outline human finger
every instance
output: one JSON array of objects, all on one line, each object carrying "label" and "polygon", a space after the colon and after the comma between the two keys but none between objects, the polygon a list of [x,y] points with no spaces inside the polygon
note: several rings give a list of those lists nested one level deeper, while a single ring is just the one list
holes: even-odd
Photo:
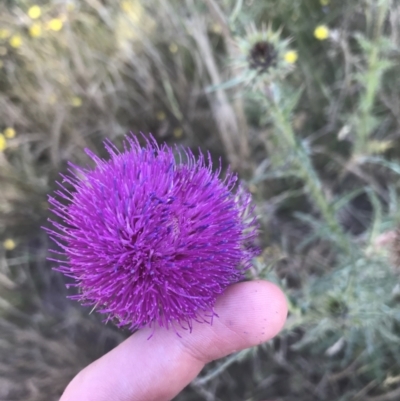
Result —
[{"label": "human finger", "polygon": [[90,365],[78,374],[66,389],[60,401],[162,401],[171,399],[196,377],[206,363],[238,351],[264,342],[275,336],[282,328],[286,319],[287,311],[286,300],[281,290],[273,284],[262,280],[233,284],[218,300],[215,307],[218,318],[214,318],[213,325],[195,323],[192,332],[180,331],[181,337],[178,337],[174,331],[157,328],[149,340],[152,329],[144,329],[140,330],[104,356]]}]

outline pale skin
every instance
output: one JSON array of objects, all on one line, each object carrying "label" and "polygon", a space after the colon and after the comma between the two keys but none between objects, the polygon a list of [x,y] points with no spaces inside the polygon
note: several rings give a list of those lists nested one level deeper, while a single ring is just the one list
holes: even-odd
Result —
[{"label": "pale skin", "polygon": [[141,329],[114,349],[81,371],[67,387],[60,401],[165,401],[170,400],[195,378],[207,363],[235,352],[270,340],[283,328],[287,314],[287,305],[285,297],[280,289],[273,284],[262,280],[234,284],[218,299],[215,309],[219,317],[214,319],[212,326],[207,324],[194,324],[192,333],[180,330],[181,338],[172,330],[156,329],[153,336],[149,339],[153,329]]}]

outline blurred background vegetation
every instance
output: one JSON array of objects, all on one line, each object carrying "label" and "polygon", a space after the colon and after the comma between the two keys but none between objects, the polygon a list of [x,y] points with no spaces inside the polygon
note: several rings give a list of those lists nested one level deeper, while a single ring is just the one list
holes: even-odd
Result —
[{"label": "blurred background vegetation", "polygon": [[396,0],[145,0],[2,0],[0,8],[0,230],[0,400],[56,401],[69,380],[83,367],[115,346],[129,334],[102,324],[98,316],[67,299],[63,278],[46,260],[49,241],[42,229],[48,216],[47,194],[53,190],[59,173],[66,170],[66,163],[87,164],[85,146],[103,155],[102,141],[107,137],[119,144],[126,133],[152,132],[157,140],[207,150],[237,171],[254,196],[262,227],[260,244],[263,250],[248,277],[275,280],[286,292],[291,310],[284,332],[272,342],[213,363],[177,398],[181,400],[283,400],[287,401],[348,400],[387,401],[400,399],[400,319],[399,250],[394,234],[399,221],[400,125],[400,3]]}]

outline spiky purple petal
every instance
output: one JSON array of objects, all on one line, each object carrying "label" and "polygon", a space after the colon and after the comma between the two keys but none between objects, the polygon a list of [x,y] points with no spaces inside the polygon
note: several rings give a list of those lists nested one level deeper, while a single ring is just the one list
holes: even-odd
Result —
[{"label": "spiky purple petal", "polygon": [[250,195],[238,184],[236,175],[228,172],[224,179],[219,178],[221,169],[213,173],[209,154],[207,160],[202,154],[196,159],[190,150],[172,149],[166,145],[158,146],[154,139],[148,140],[143,148],[135,137],[128,137],[123,152],[119,152],[110,141],[106,141],[105,145],[111,160],[103,160],[86,149],[86,153],[97,163],[95,169],[85,169],[72,165],[55,195],[48,197],[53,211],[62,221],[51,221],[54,229],[47,229],[51,237],[60,247],[66,261],[51,259],[61,263],[57,270],[74,279],[80,293],[70,297],[88,305],[93,305],[120,326],[127,326],[132,330],[157,323],[168,328],[175,323],[191,330],[192,321],[209,321],[215,314],[213,307],[217,298],[229,285],[242,279],[256,252],[251,245],[256,235],[257,224],[254,215]]}]

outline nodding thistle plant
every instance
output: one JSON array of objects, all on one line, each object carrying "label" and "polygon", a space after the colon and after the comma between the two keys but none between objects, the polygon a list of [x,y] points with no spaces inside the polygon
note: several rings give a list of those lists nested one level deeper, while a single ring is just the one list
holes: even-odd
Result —
[{"label": "nodding thistle plant", "polygon": [[241,52],[236,64],[243,68],[241,78],[235,82],[247,83],[253,99],[259,100],[261,105],[266,111],[267,119],[273,128],[276,143],[280,153],[290,160],[290,168],[284,173],[288,176],[295,176],[302,180],[311,199],[324,220],[328,229],[324,235],[335,242],[342,249],[348,249],[348,244],[344,237],[344,233],[337,220],[332,205],[326,198],[322,183],[313,165],[308,146],[298,137],[292,124],[293,114],[301,95],[301,90],[290,87],[290,83],[283,79],[293,70],[298,55],[295,50],[289,49],[290,39],[283,39],[280,31],[273,31],[271,26],[258,30],[252,25],[243,39],[236,40]]},{"label": "nodding thistle plant", "polygon": [[93,305],[120,327],[125,326],[132,330],[146,326],[180,327],[191,329],[193,321],[212,322],[216,299],[229,285],[242,279],[258,249],[254,245],[257,227],[250,196],[237,182],[237,176],[228,171],[224,179],[220,179],[221,167],[213,173],[210,156],[201,155],[196,159],[189,149],[171,149],[166,145],[158,146],[152,137],[142,148],[137,139],[130,136],[125,141],[123,152],[119,152],[109,140],[104,143],[110,157],[109,161],[101,159],[90,151],[85,152],[97,163],[94,169],[85,169],[72,165],[68,176],[62,176],[64,182],[49,200],[53,212],[61,218],[61,222],[50,220],[54,228],[46,230],[62,250],[53,252],[66,256],[66,261],[51,259],[61,264],[56,269],[75,281],[71,286],[78,287],[79,293],[70,297],[88,305]]},{"label": "nodding thistle plant", "polygon": [[[289,49],[290,39],[282,40],[280,31],[273,31],[271,27],[264,27],[259,31],[252,25],[247,30],[246,37],[237,39],[236,43],[240,51],[240,55],[236,61],[237,66],[243,69],[243,81],[254,84],[272,82],[283,78],[293,69],[293,65],[297,59],[297,53]],[[289,53],[291,57],[287,57]]]}]

